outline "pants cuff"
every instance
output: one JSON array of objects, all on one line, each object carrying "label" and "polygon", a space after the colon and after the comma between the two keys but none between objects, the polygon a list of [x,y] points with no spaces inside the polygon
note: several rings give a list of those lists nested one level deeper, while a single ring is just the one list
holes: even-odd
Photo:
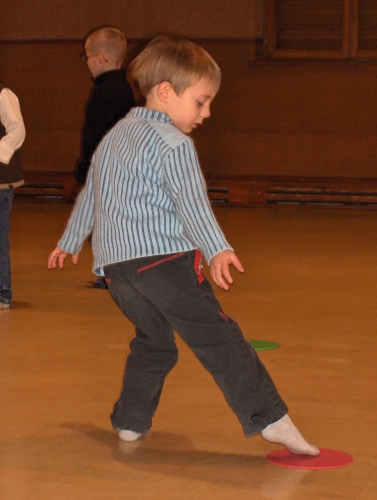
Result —
[{"label": "pants cuff", "polygon": [[263,417],[257,415],[251,418],[250,422],[246,425],[242,426],[246,437],[250,437],[251,436],[259,433],[263,430],[269,425],[279,420],[288,412],[288,408],[286,406],[278,405],[271,411]]}]

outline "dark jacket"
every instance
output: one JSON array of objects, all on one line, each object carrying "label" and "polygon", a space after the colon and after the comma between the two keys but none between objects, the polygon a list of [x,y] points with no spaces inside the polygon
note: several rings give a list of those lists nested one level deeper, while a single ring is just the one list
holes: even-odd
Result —
[{"label": "dark jacket", "polygon": [[98,144],[105,134],[122,118],[127,114],[130,109],[136,105],[134,97],[130,86],[126,79],[126,70],[111,70],[100,75],[94,79],[94,85],[92,89],[86,105],[85,119],[82,131],[82,136],[81,155],[77,162],[74,174],[75,178],[80,184],[84,184],[89,169],[92,156]]}]

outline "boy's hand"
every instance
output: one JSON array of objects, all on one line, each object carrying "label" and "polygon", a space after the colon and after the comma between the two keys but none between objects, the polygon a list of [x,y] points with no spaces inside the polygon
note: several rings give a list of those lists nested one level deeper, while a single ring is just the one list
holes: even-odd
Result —
[{"label": "boy's hand", "polygon": [[[64,261],[68,254],[68,252],[63,251],[60,247],[56,247],[54,251],[49,255],[48,262],[48,269],[55,269],[58,261],[58,263],[60,268],[63,268],[64,264]],[[78,260],[79,254],[73,254],[72,256],[72,260],[73,264],[77,264]]]},{"label": "boy's hand", "polygon": [[229,284],[234,283],[230,273],[229,266],[231,263],[240,272],[244,272],[243,266],[233,251],[229,250],[224,250],[213,257],[210,262],[210,273],[213,280],[218,286],[228,291],[229,287],[224,278],[226,279]]}]

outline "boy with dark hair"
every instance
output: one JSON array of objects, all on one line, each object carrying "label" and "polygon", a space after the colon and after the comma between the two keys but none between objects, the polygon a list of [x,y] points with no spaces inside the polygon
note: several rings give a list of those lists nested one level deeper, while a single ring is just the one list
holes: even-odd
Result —
[{"label": "boy with dark hair", "polygon": [[71,253],[73,262],[78,263],[78,253],[87,234],[93,229],[94,270],[104,273],[112,297],[127,318],[135,325],[136,335],[131,343],[120,396],[114,407],[111,417],[112,424],[122,440],[133,441],[150,430],[166,376],[176,363],[178,356],[174,331],[179,334],[214,378],[240,422],[247,437],[261,432],[265,440],[281,443],[294,453],[316,455],[320,451],[305,440],[289,418],[286,407],[264,366],[249,342],[245,340],[237,322],[224,312],[201,268],[202,253],[209,264],[212,278],[218,286],[227,290],[232,280],[229,269],[230,264],[243,273],[242,266],[220,229],[211,209],[193,143],[188,134],[210,116],[210,105],[219,88],[221,73],[216,63],[206,51],[191,41],[161,36],[154,39],[132,63],[128,72],[146,99],[145,107],[135,108],[108,133],[94,155],[86,186],[80,194],[64,234],[48,260],[48,268],[63,267],[65,258]]}]

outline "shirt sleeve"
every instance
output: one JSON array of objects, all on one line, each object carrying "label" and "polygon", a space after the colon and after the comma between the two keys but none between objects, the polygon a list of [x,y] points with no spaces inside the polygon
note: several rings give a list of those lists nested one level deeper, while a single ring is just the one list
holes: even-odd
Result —
[{"label": "shirt sleeve", "polygon": [[187,139],[181,146],[174,148],[167,158],[165,169],[166,180],[174,201],[178,217],[182,224],[187,236],[203,254],[208,264],[214,255],[226,249],[233,250],[227,241],[212,211],[208,197],[205,181],[201,172],[196,152],[191,139]]},{"label": "shirt sleeve", "polygon": [[15,151],[20,148],[25,138],[25,128],[17,96],[10,90],[5,88],[4,88],[0,93],[0,120],[5,129],[5,134],[0,141],[0,162],[7,165],[10,161]]},{"label": "shirt sleeve", "polygon": [[97,88],[93,88],[86,106],[85,115],[85,120],[82,132],[81,154],[76,166],[74,175],[76,179],[80,184],[84,184],[90,167],[92,157],[98,144],[102,138],[106,131],[109,109],[109,107],[105,105],[105,98]]},{"label": "shirt sleeve", "polygon": [[86,184],[80,192],[68,222],[64,233],[58,243],[59,248],[71,254],[79,253],[86,238],[92,231],[94,223],[94,203],[93,180],[93,168],[91,168],[88,174],[88,178]]}]

